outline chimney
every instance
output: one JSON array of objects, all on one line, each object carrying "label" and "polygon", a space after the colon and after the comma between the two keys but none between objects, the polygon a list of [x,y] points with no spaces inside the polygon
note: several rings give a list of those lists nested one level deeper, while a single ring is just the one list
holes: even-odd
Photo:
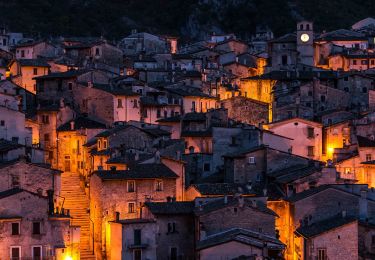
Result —
[{"label": "chimney", "polygon": [[49,214],[53,214],[54,212],[54,198],[53,200],[54,195],[54,191],[52,190],[47,190],[48,202],[48,210]]},{"label": "chimney", "polygon": [[116,220],[115,218],[116,222],[119,222],[120,218],[120,213],[119,212],[115,212],[115,216]]},{"label": "chimney", "polygon": [[72,121],[70,123],[70,130],[74,130],[75,128],[75,123],[76,122]]}]

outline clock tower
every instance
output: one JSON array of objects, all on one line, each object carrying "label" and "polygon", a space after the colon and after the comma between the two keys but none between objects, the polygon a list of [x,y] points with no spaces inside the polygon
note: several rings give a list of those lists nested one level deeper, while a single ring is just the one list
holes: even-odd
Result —
[{"label": "clock tower", "polygon": [[300,63],[305,65],[314,66],[314,47],[313,42],[314,38],[313,27],[313,23],[308,21],[301,21],[297,23],[297,63]]}]

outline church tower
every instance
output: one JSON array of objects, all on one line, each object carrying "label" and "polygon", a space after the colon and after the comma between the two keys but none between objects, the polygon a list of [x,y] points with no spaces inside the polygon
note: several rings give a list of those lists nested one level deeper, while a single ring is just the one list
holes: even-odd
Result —
[{"label": "church tower", "polygon": [[297,23],[297,52],[298,54],[297,59],[297,63],[300,63],[305,65],[314,66],[314,47],[313,42],[314,38],[313,27],[313,23],[308,21],[301,21]]}]

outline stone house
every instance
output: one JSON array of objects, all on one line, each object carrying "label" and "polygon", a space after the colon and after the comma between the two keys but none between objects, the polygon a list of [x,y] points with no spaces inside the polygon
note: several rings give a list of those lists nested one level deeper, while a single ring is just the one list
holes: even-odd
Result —
[{"label": "stone house", "polygon": [[17,60],[13,60],[9,65],[9,69],[11,77],[11,81],[32,93],[35,94],[40,91],[37,88],[37,84],[34,78],[40,76],[48,75],[50,66],[48,63],[41,59],[19,59]]},{"label": "stone house", "polygon": [[259,101],[244,97],[240,96],[235,97],[221,101],[221,107],[222,107],[228,110],[228,117],[236,121],[238,121],[252,125],[258,126],[259,125],[264,124],[269,122],[269,104]]},{"label": "stone house", "polygon": [[159,36],[150,34],[145,32],[135,32],[126,37],[122,39],[119,45],[123,51],[125,55],[136,55],[142,52],[146,54],[159,53],[169,53],[169,45],[167,41]]},{"label": "stone house", "polygon": [[319,123],[299,118],[288,119],[279,121],[275,121],[265,126],[270,130],[276,134],[287,137],[292,138],[291,145],[291,153],[308,158],[316,160],[322,160],[322,130],[323,126]]},{"label": "stone house", "polygon": [[[280,258],[284,245],[276,238],[275,223],[276,214],[266,206],[265,201],[260,198],[256,198],[246,199],[242,197],[225,197],[213,199],[197,204],[195,209],[196,221],[196,239],[197,259],[212,259],[225,256],[232,259],[243,255],[248,257],[252,256]],[[241,237],[246,237],[245,242],[237,240]]]},{"label": "stone house", "polygon": [[53,45],[47,41],[34,41],[36,42],[32,42],[20,43],[15,46],[14,45],[16,59],[29,59],[48,58],[52,58],[56,56],[57,54],[57,48]]},{"label": "stone house", "polygon": [[[70,225],[70,219],[69,212],[63,211],[55,211],[52,199],[36,193],[17,188],[0,192],[0,214],[1,218],[0,223],[0,257],[4,259],[32,258],[33,259],[65,259],[69,257],[79,258],[79,251],[80,241],[79,239],[80,231],[79,227],[74,227]],[[8,206],[13,204],[13,208]]]},{"label": "stone house", "polygon": [[106,127],[103,123],[98,122],[86,117],[77,117],[61,125],[56,129],[57,141],[56,148],[57,146],[57,168],[62,170],[65,172],[72,172],[81,174],[83,176],[87,176],[90,169],[89,166],[89,162],[85,159],[89,156],[85,154],[85,149],[83,149],[82,145],[87,143],[87,141],[94,137],[98,133],[103,131]]},{"label": "stone house", "polygon": [[[65,103],[68,104],[73,105],[77,94],[78,82],[87,82],[107,84],[111,78],[107,74],[99,70],[70,70],[65,72],[59,72],[51,73],[47,75],[39,77],[35,77],[37,85],[38,93],[38,98],[42,100],[48,100],[58,102],[63,98]],[[77,108],[80,108],[81,103],[77,103]]]},{"label": "stone house", "polygon": [[336,123],[332,123],[328,125],[323,127],[323,148],[322,153],[324,162],[325,161],[333,159],[335,148],[344,148],[351,144],[351,128],[350,121],[349,120]]},{"label": "stone house", "polygon": [[68,106],[66,106],[61,100],[60,104],[44,105],[39,105],[37,109],[36,115],[36,119],[38,124],[39,130],[39,146],[44,149],[45,153],[44,158],[45,162],[51,164],[54,168],[58,168],[57,140],[58,142],[57,130],[61,125],[72,119],[75,115],[74,111]]},{"label": "stone house", "polygon": [[140,218],[142,210],[142,204],[147,201],[154,202],[161,202],[176,197],[176,181],[180,176],[173,171],[168,167],[163,164],[157,163],[151,164],[138,164],[127,170],[108,170],[94,171],[90,179],[90,217],[94,223],[92,231],[94,242],[94,249],[96,257],[100,259],[104,256],[107,249],[109,250],[106,240],[107,229],[109,228],[108,222],[116,220],[116,213],[122,219],[133,219]]},{"label": "stone house", "polygon": [[2,163],[18,159],[19,158],[25,156],[25,148],[23,145],[10,141],[2,139],[0,139],[0,143],[1,147],[0,152],[0,162]]},{"label": "stone house", "polygon": [[235,52],[237,55],[248,52],[249,48],[248,44],[239,40],[232,38],[230,38],[223,41],[216,43],[213,49],[217,51],[228,52]]},{"label": "stone house", "polygon": [[[51,168],[47,165],[40,164],[36,163],[27,162],[23,159],[19,159],[5,162],[0,165],[0,191],[4,191],[17,188],[23,189],[31,192],[41,194],[39,195],[47,196],[48,190],[53,190],[55,197],[55,202],[62,200],[58,198],[60,194],[61,171]],[[61,205],[56,204],[57,207]]]},{"label": "stone house", "polygon": [[74,100],[75,106],[79,108],[81,113],[87,113],[89,117],[111,126],[114,122],[123,121],[127,122],[132,120],[136,121],[140,121],[140,94],[135,92],[129,88],[123,88],[114,86],[110,84],[103,84],[88,82],[80,82],[73,91]]},{"label": "stone house", "polygon": [[250,185],[235,183],[198,183],[196,184],[192,184],[186,189],[185,196],[185,201],[193,201],[197,199],[200,200],[205,200],[208,198],[217,198],[227,196],[233,196],[240,193],[244,197],[251,197],[256,195],[255,191],[251,189]]}]

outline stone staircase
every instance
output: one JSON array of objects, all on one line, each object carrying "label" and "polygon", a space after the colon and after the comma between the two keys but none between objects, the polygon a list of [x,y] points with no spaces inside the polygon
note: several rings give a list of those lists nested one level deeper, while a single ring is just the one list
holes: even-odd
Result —
[{"label": "stone staircase", "polygon": [[80,181],[78,173],[64,172],[61,176],[61,196],[65,198],[64,204],[64,208],[70,210],[70,214],[72,217],[72,226],[80,226],[80,259],[87,260],[95,259],[94,253],[90,249],[90,224],[89,213],[86,211],[89,207],[89,202],[87,197],[84,191],[80,186]]}]

